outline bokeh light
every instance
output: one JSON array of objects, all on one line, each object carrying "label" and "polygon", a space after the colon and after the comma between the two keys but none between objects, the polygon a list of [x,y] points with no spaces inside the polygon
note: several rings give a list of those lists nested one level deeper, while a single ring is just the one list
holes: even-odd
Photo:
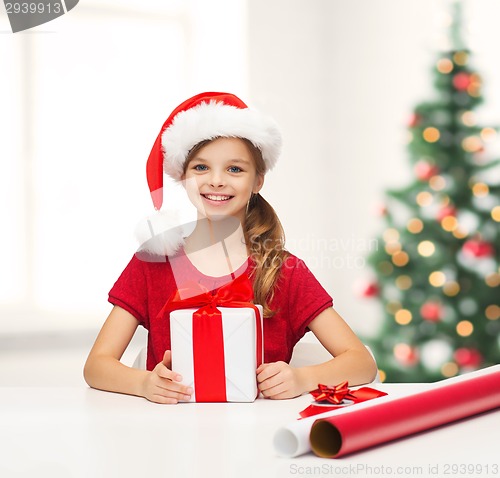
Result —
[{"label": "bokeh light", "polygon": [[435,246],[434,243],[428,240],[427,240],[420,242],[417,247],[418,253],[424,257],[428,257],[434,254],[435,250]]},{"label": "bokeh light", "polygon": [[459,368],[457,364],[454,362],[446,362],[441,368],[441,372],[443,376],[449,378],[455,376],[459,372]]},{"label": "bokeh light", "polygon": [[425,128],[422,134],[425,141],[430,142],[428,143],[433,143],[437,142],[440,138],[440,133],[438,129],[434,127],[429,127]]},{"label": "bokeh light", "polygon": [[406,309],[401,309],[396,312],[395,316],[395,320],[398,324],[402,325],[406,325],[410,323],[412,319],[412,315],[410,311]]},{"label": "bokeh light", "polygon": [[409,257],[407,253],[403,251],[400,251],[395,253],[392,257],[392,261],[396,266],[401,267],[405,266],[409,261]]},{"label": "bokeh light", "polygon": [[480,182],[476,183],[472,186],[472,191],[475,197],[484,197],[488,195],[489,193],[489,188],[487,184]]},{"label": "bokeh light", "polygon": [[467,152],[473,153],[479,151],[482,147],[482,142],[480,138],[476,136],[469,136],[465,138],[464,138],[461,144],[463,149]]},{"label": "bokeh light", "polygon": [[500,222],[500,205],[498,206],[496,206],[492,209],[491,214],[492,219],[497,222]]},{"label": "bokeh light", "polygon": [[454,63],[460,66],[464,66],[467,64],[468,60],[468,56],[467,52],[463,51],[459,51],[454,53],[453,58]]},{"label": "bokeh light", "polygon": [[453,71],[454,66],[452,61],[447,58],[443,58],[437,61],[436,67],[439,72],[443,74],[448,74],[452,72],[450,71]]},{"label": "bokeh light", "polygon": [[413,218],[408,221],[407,226],[408,231],[414,234],[420,233],[423,229],[424,226],[422,221],[417,218]]},{"label": "bokeh light", "polygon": [[408,290],[412,285],[412,280],[410,276],[406,275],[401,275],[396,278],[395,283],[398,288],[402,290]]},{"label": "bokeh light", "polygon": [[419,193],[418,193],[416,197],[416,201],[418,205],[422,207],[429,206],[433,201],[433,197],[431,193],[427,191],[423,191]]},{"label": "bokeh light", "polygon": [[396,229],[392,228],[388,228],[390,229],[385,230],[383,234],[383,237],[386,242],[394,242],[399,240],[399,233]]},{"label": "bokeh light", "polygon": [[482,140],[486,142],[490,142],[495,140],[497,136],[497,132],[493,128],[489,127],[484,127],[481,131],[480,135]]},{"label": "bokeh light", "polygon": [[465,126],[467,126],[471,127],[476,125],[477,121],[475,113],[471,111],[466,111],[462,114],[461,119]]},{"label": "bokeh light", "polygon": [[486,284],[490,287],[498,287],[500,284],[500,274],[495,272],[487,275],[485,279]]},{"label": "bokeh light", "polygon": [[445,274],[441,271],[433,271],[429,276],[429,282],[432,286],[437,287],[441,287],[445,284],[446,280],[446,278]]},{"label": "bokeh light", "polygon": [[466,320],[462,320],[457,324],[456,328],[457,334],[463,337],[465,337],[469,336],[473,333],[474,327],[473,325],[470,321]]},{"label": "bokeh light", "polygon": [[429,179],[429,185],[433,190],[438,191],[443,190],[446,186],[446,181],[443,177],[439,175],[435,175]]},{"label": "bokeh light", "polygon": [[454,281],[448,281],[450,282],[446,282],[443,286],[443,293],[448,296],[451,297],[456,296],[460,291],[460,287],[458,283]]},{"label": "bokeh light", "polygon": [[458,225],[458,222],[455,216],[445,216],[441,221],[441,225],[444,230],[450,232],[451,232],[457,229]]},{"label": "bokeh light", "polygon": [[500,317],[500,308],[498,305],[494,304],[488,306],[485,311],[485,316],[490,320],[498,320]]}]

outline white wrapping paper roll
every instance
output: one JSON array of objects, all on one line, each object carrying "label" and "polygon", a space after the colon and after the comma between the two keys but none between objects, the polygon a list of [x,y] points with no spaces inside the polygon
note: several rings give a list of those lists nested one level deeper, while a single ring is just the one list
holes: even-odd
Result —
[{"label": "white wrapping paper roll", "polygon": [[294,421],[284,427],[280,428],[275,434],[273,441],[275,449],[279,456],[286,457],[295,457],[307,453],[311,450],[309,439],[310,430],[314,422],[319,418],[328,417],[338,412],[335,411],[331,411]]},{"label": "white wrapping paper roll", "polygon": [[[309,417],[296,420],[279,429],[275,434],[273,441],[274,447],[279,456],[291,458],[310,452],[311,448],[309,440],[310,431],[313,424],[318,419],[349,412],[350,406],[346,406]],[[380,403],[381,400],[387,401],[402,397],[402,393],[388,395],[356,404],[355,406],[357,409],[367,407],[373,402]],[[370,385],[371,388],[381,389],[383,388]]]},{"label": "white wrapping paper roll", "polygon": [[[381,403],[398,399],[409,394],[402,391],[398,393],[391,391],[390,395],[383,396],[376,399],[341,408],[331,411],[294,421],[279,429],[275,434],[273,441],[275,450],[279,456],[290,458],[295,457],[310,452],[311,448],[309,439],[311,427],[316,420],[339,414],[349,413],[354,410],[359,410],[363,408],[368,408]],[[446,386],[452,383],[472,378],[481,375],[498,372],[500,369],[500,364],[487,368],[430,384],[425,390],[429,390],[430,388]],[[373,388],[379,388],[383,391],[383,386],[379,387],[370,385]]]}]

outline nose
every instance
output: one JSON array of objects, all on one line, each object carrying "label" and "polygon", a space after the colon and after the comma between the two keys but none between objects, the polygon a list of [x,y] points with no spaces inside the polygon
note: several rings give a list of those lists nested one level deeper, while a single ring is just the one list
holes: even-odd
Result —
[{"label": "nose", "polygon": [[213,188],[220,188],[224,186],[225,184],[224,179],[222,173],[217,171],[213,170],[209,178],[209,185]]}]

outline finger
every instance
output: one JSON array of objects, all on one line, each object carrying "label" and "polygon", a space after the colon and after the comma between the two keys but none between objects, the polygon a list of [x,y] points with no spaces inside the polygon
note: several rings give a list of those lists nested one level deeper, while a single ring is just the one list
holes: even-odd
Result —
[{"label": "finger", "polygon": [[272,400],[278,400],[289,399],[294,397],[295,396],[291,394],[290,391],[286,390],[286,391],[277,394],[266,398],[268,398]]},{"label": "finger", "polygon": [[258,374],[262,372],[262,371],[266,369],[269,364],[268,364],[262,363],[264,364],[259,365],[256,370],[257,375]]},{"label": "finger", "polygon": [[276,375],[280,372],[280,368],[275,364],[267,364],[266,368],[257,375],[257,380],[259,383],[269,379],[270,378]]},{"label": "finger", "polygon": [[[151,384],[151,388],[150,392],[145,397],[150,401],[158,403],[176,403],[182,400],[185,401],[189,400],[192,396],[190,394],[186,394],[166,388],[153,382]],[[168,383],[173,384],[169,380]]]},{"label": "finger", "polygon": [[283,382],[262,391],[262,394],[267,398],[277,398],[278,396],[287,392],[287,388],[286,384]]},{"label": "finger", "polygon": [[166,350],[164,353],[163,359],[162,362],[167,368],[171,368],[171,350]]},{"label": "finger", "polygon": [[178,393],[186,395],[191,395],[194,391],[192,387],[176,382],[171,381],[173,380],[163,378],[159,376],[154,382],[155,386],[163,390],[174,393]]},{"label": "finger", "polygon": [[154,394],[155,395],[162,396],[166,398],[171,398],[176,400],[177,401],[183,400],[185,401],[190,399],[191,397],[192,391],[189,393],[184,393],[184,391],[178,391],[166,389],[159,387],[158,388]]},{"label": "finger", "polygon": [[168,397],[161,395],[156,394],[150,399],[149,400],[155,403],[164,404],[177,404],[178,400],[172,397]]},{"label": "finger", "polygon": [[168,368],[162,363],[157,366],[154,370],[159,377],[166,379],[168,379],[175,382],[181,382],[184,378],[179,374],[173,371]]},{"label": "finger", "polygon": [[285,382],[284,381],[282,377],[278,375],[276,375],[272,377],[268,379],[267,379],[260,383],[258,385],[259,390],[264,393],[264,392],[272,390],[273,388],[278,386]]}]

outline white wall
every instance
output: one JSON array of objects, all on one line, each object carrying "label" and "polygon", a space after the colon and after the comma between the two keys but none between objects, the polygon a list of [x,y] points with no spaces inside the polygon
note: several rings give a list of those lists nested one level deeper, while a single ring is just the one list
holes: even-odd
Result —
[{"label": "white wall", "polygon": [[[411,173],[404,143],[406,121],[417,102],[433,98],[431,69],[438,49],[442,42],[449,2],[432,0],[249,0],[249,50],[250,94],[256,105],[270,112],[282,126],[285,142],[284,154],[276,170],[268,175],[263,193],[276,208],[284,224],[290,249],[305,259],[335,300],[337,308],[357,331],[370,332],[375,326],[380,312],[376,303],[357,298],[353,291],[356,283],[370,272],[363,265],[365,253],[359,249],[370,247],[370,242],[381,228],[381,220],[374,212],[381,201],[385,188],[405,185]],[[500,36],[494,20],[500,13],[500,5],[493,0],[482,0],[465,3],[465,20],[472,31],[468,37],[471,45],[478,50],[475,62],[486,81],[483,120],[500,122],[500,73],[496,52]],[[325,240],[331,248],[340,250],[326,251]]]},{"label": "white wall", "polygon": [[[109,311],[107,293],[139,245],[133,234],[137,222],[153,211],[145,176],[145,164],[154,141],[168,115],[181,101],[203,90],[241,91],[247,97],[245,0],[213,0],[209,4],[202,0],[125,0],[121,2],[88,0],[58,19],[25,32],[11,34],[5,9],[0,9],[0,173],[0,334],[15,334],[37,330],[70,330],[99,327]],[[228,23],[222,12],[233,20]]]},{"label": "white wall", "polygon": [[[136,220],[152,210],[144,176],[144,165],[156,133],[172,108],[190,95],[203,90],[229,90],[274,116],[282,126],[286,146],[281,163],[267,178],[264,193],[278,211],[286,229],[290,249],[305,259],[336,300],[337,308],[358,330],[373,323],[377,314],[373,302],[361,302],[352,294],[353,283],[367,272],[360,266],[366,254],[358,248],[366,247],[379,229],[379,219],[371,213],[385,187],[401,184],[410,177],[404,144],[404,124],[414,104],[432,93],[430,71],[440,36],[445,0],[155,0],[86,1],[61,18],[26,33],[10,34],[6,15],[0,11],[0,101],[0,207],[2,263],[0,269],[0,333],[49,328],[97,327],[108,313],[107,292],[137,245],[132,233]],[[479,53],[475,58],[486,80],[486,118],[500,124],[500,70],[497,65],[499,2],[495,0],[468,0],[467,19],[476,31],[470,37]]]}]

